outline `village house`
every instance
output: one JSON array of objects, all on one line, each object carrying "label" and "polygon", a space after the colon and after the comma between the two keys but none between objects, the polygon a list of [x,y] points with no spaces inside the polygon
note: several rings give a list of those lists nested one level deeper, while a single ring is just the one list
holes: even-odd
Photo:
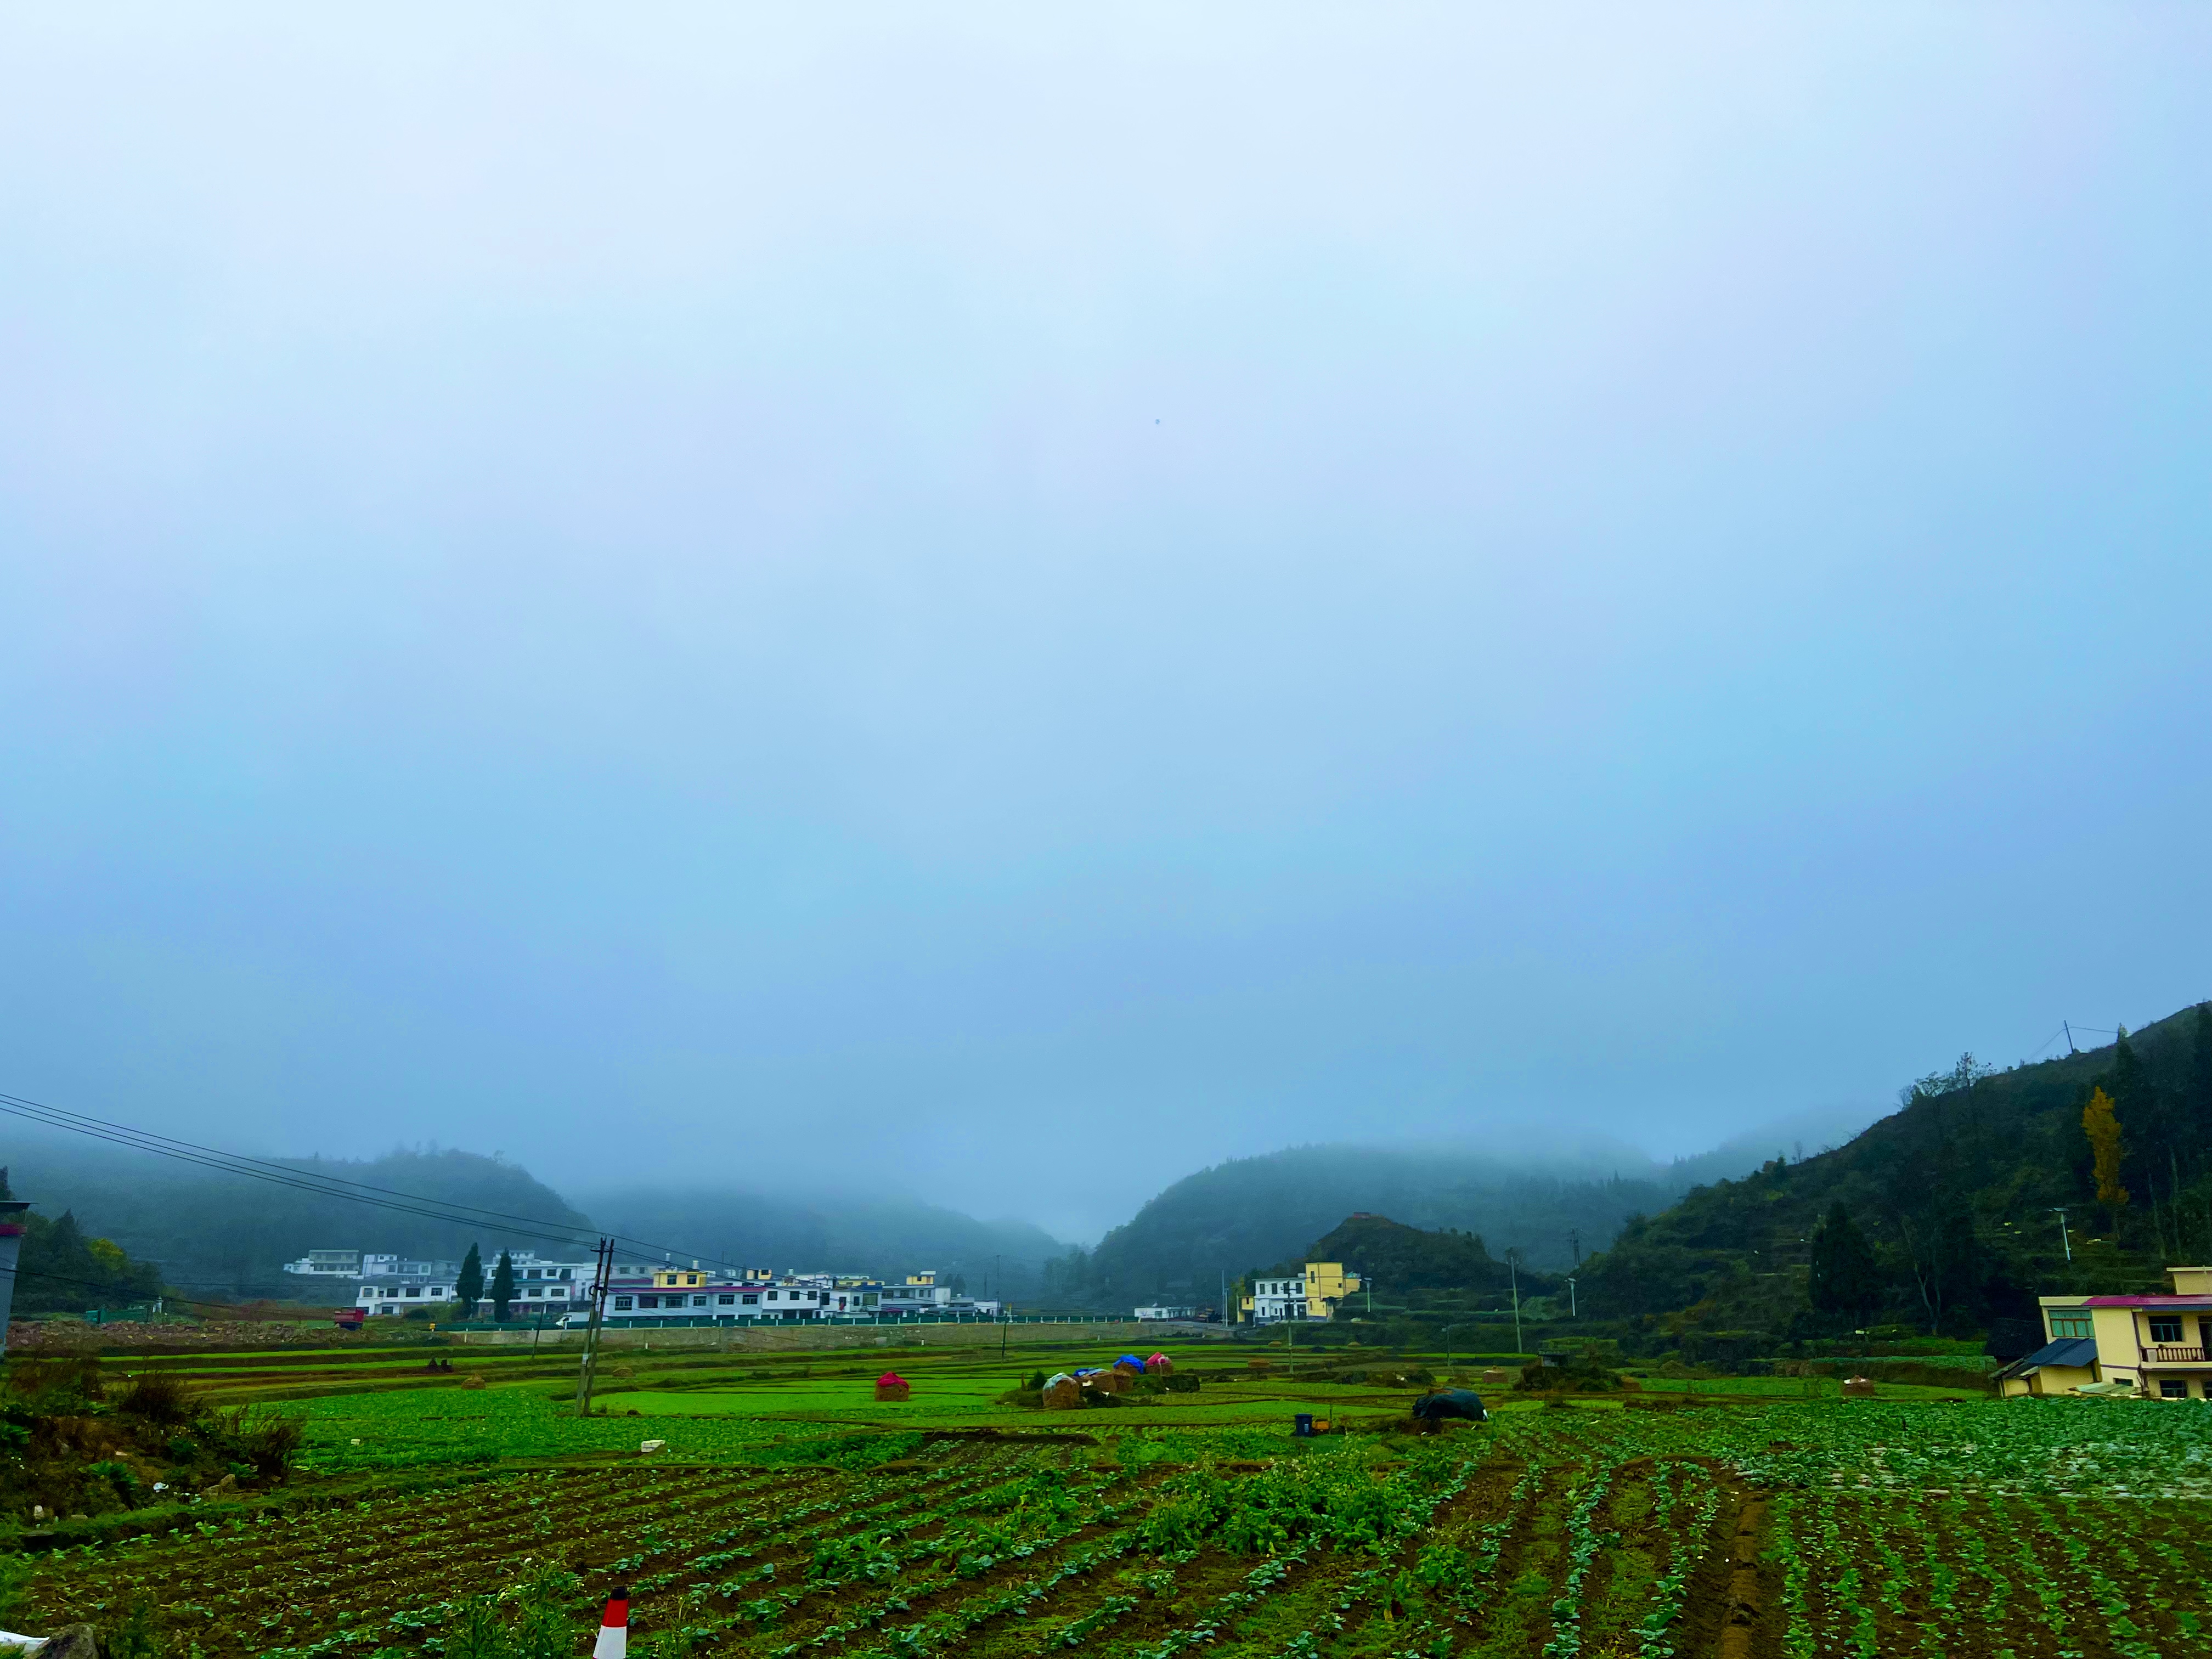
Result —
[{"label": "village house", "polygon": [[1256,1279],[1241,1304],[1246,1318],[1252,1322],[1265,1323],[1285,1320],[1328,1320],[1344,1298],[1362,1290],[1364,1282],[1357,1273],[1347,1273],[1341,1262],[1306,1262],[1297,1275]]},{"label": "village house", "polygon": [[2166,1269],[2172,1287],[2170,1294],[2039,1297],[2047,1340],[2044,1346],[1997,1372],[2001,1391],[2007,1396],[2059,1395],[2087,1388],[2168,1400],[2212,1398],[2212,1267],[2177,1267]]}]

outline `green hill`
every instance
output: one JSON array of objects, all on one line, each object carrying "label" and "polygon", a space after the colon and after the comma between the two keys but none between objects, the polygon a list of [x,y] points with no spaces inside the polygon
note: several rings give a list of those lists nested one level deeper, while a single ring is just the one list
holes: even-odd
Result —
[{"label": "green hill", "polygon": [[1216,1165],[1174,1182],[1089,1252],[1073,1251],[1053,1265],[1048,1294],[1065,1302],[1103,1308],[1158,1299],[1212,1304],[1224,1279],[1233,1281],[1262,1264],[1287,1261],[1355,1212],[1385,1212],[1415,1227],[1476,1231],[1498,1250],[1519,1249],[1524,1261],[1557,1271],[1571,1267],[1577,1249],[1593,1249],[1609,1241],[1630,1215],[1657,1210],[1679,1191],[1643,1152],[1609,1150],[1547,1166],[1455,1148],[1382,1148],[1336,1145],[1300,1147]]},{"label": "green hill", "polygon": [[[361,1247],[424,1257],[460,1257],[472,1242],[489,1254],[501,1247],[554,1249],[526,1231],[511,1237],[495,1226],[452,1222],[352,1202],[338,1196],[227,1175],[94,1142],[33,1133],[15,1137],[10,1154],[17,1196],[34,1202],[39,1216],[57,1219],[68,1211],[86,1234],[102,1235],[152,1269],[170,1288],[191,1296],[220,1298],[331,1295],[319,1285],[283,1273],[282,1265],[314,1248]],[[521,1167],[502,1159],[451,1150],[402,1151],[374,1160],[281,1159],[282,1167],[420,1195],[441,1203],[545,1219],[588,1238],[592,1224]]]},{"label": "green hill", "polygon": [[[1806,1334],[1892,1322],[1958,1333],[2033,1314],[2034,1295],[2149,1287],[2166,1262],[2212,1261],[2212,1005],[2197,1005],[2104,1048],[1992,1073],[1971,1061],[1914,1085],[1904,1106],[1841,1147],[1796,1163],[1778,1158],[1747,1176],[1694,1189],[1665,1212],[1633,1219],[1580,1276],[1585,1311],[1686,1330],[1724,1328]],[[2092,1090],[2100,1086],[2114,1100],[2123,1139],[2118,1173],[2127,1202],[2100,1205],[2081,1113]],[[2061,1237],[2058,1207],[2068,1211],[2071,1261]]]},{"label": "green hill", "polygon": [[1424,1231],[1380,1216],[1362,1212],[1351,1216],[1307,1249],[1300,1261],[1342,1261],[1387,1293],[1447,1289],[1496,1290],[1508,1285],[1507,1265],[1492,1256],[1480,1236],[1455,1231]]}]

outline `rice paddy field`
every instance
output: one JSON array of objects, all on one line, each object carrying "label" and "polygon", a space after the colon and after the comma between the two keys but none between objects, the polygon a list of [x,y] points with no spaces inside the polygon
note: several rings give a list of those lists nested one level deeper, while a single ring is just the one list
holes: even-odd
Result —
[{"label": "rice paddy field", "polygon": [[[895,1354],[911,1399],[873,1400],[882,1356],[617,1358],[597,1416],[576,1417],[568,1377],[540,1363],[332,1390],[291,1404],[307,1421],[303,1471],[273,1497],[198,1501],[167,1531],[48,1549],[33,1556],[27,1618],[112,1620],[137,1606],[169,1654],[519,1659],[586,1651],[599,1600],[619,1583],[634,1596],[633,1653],[781,1659],[901,1659],[935,1655],[1165,1659],[1187,1651],[1289,1659],[1467,1656],[2146,1656],[2212,1652],[2212,1416],[2200,1401],[2011,1401],[1899,1386],[1846,1401],[1794,1380],[1647,1380],[1633,1393],[1553,1400],[1495,1394],[1492,1421],[1418,1434],[1407,1417],[1419,1356],[1380,1356],[1330,1378],[1254,1370],[1214,1347],[1182,1357],[1202,1386],[1114,1408],[1045,1412],[999,1401],[1026,1374],[1111,1354]],[[1297,1411],[1346,1431],[1294,1438]]]}]

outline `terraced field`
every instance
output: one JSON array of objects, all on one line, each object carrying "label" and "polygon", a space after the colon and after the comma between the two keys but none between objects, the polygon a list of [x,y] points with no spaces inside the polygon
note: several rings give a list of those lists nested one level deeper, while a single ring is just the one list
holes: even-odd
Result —
[{"label": "terraced field", "polygon": [[[1023,1659],[1071,1651],[1149,1659],[1197,1650],[1270,1659],[1429,1656],[2014,1654],[2018,1659],[2211,1652],[2212,1416],[2149,1401],[1962,1401],[1901,1390],[1876,1402],[1808,1398],[1789,1387],[1506,1404],[1486,1425],[1406,1433],[1407,1389],[1388,1384],[1243,1376],[1135,1407],[1044,1413],[994,1403],[1006,1381],[950,1359],[908,1365],[916,1398],[883,1406],[850,1376],[641,1374],[601,1417],[577,1419],[540,1383],[341,1395],[311,1401],[310,1474],[268,1510],[202,1502],[185,1531],[43,1555],[30,1589],[34,1616],[109,1619],[145,1605],[172,1654],[521,1659],[583,1651],[599,1597],[630,1587],[641,1654],[885,1659],[945,1654]],[[1349,1434],[1292,1439],[1293,1406],[1352,1425]]]}]

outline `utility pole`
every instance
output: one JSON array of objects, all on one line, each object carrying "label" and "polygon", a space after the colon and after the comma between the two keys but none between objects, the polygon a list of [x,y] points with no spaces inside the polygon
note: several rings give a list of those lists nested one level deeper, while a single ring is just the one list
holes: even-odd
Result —
[{"label": "utility pole", "polygon": [[1571,1318],[1578,1319],[1578,1304],[1576,1292],[1577,1279],[1570,1274],[1566,1281],[1569,1285],[1571,1296]]},{"label": "utility pole", "polygon": [[1525,1352],[1525,1349],[1517,1289],[1517,1246],[1508,1249],[1506,1255],[1511,1280],[1513,1311],[1516,1328],[1516,1353]]},{"label": "utility pole", "polygon": [[2062,1026],[2065,1032],[2069,1049],[2069,1054],[2075,1054],[2079,1052],[2071,1036],[2070,1023],[2062,1020]]},{"label": "utility pole", "polygon": [[1575,1268],[1577,1272],[1581,1265],[1581,1254],[1579,1243],[1579,1231],[1571,1229],[1570,1240]]},{"label": "utility pole", "polygon": [[2067,1208],[2063,1206],[2050,1206],[2052,1212],[2060,1217],[2062,1243],[2066,1261],[2070,1264],[2070,1240],[2068,1234],[2067,1219]]},{"label": "utility pole", "polygon": [[589,1416],[595,1364],[615,1250],[615,1240],[603,1237],[597,1246],[584,1352],[582,1357],[578,1398],[578,1416]]}]

